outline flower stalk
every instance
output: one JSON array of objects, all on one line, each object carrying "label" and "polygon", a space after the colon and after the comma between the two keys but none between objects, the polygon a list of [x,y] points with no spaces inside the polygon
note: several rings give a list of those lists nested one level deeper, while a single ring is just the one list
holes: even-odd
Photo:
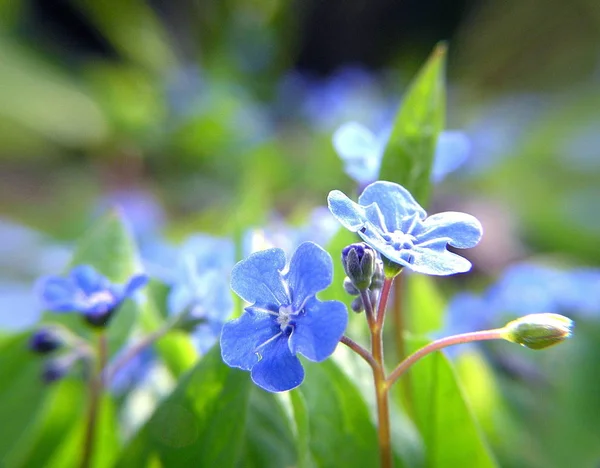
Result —
[{"label": "flower stalk", "polygon": [[108,343],[106,331],[102,331],[98,333],[97,353],[95,369],[89,380],[89,403],[87,420],[84,437],[82,458],[80,465],[81,468],[90,468],[91,462],[94,449],[97,422],[101,399],[104,386],[103,370],[106,364],[108,356]]}]

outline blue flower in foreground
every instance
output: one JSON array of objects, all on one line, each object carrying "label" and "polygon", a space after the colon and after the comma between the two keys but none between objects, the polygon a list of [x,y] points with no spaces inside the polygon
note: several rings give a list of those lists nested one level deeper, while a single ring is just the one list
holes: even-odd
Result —
[{"label": "blue flower in foreground", "polygon": [[70,312],[74,311],[82,313],[88,322],[95,326],[105,326],[115,310],[119,307],[124,300],[129,297],[139,288],[145,285],[147,281],[146,275],[141,274],[133,275],[125,285],[115,285],[89,265],[80,265],[73,268],[67,277],[51,276],[43,277],[38,281],[37,288],[45,308],[55,312]]},{"label": "blue flower in foreground", "polygon": [[301,384],[304,378],[304,370],[296,353],[301,354],[312,361],[321,362],[333,353],[346,328],[348,317],[345,305],[337,301],[318,301],[315,294],[331,285],[333,270],[332,260],[328,253],[312,242],[305,242],[299,246],[293,256],[287,269],[285,255],[282,249],[271,249],[255,253],[237,264],[232,271],[231,287],[239,296],[250,304],[241,317],[225,324],[221,336],[221,348],[223,361],[230,366],[250,371],[252,379],[256,384],[267,391],[276,392],[290,390]]},{"label": "blue flower in foreground", "polygon": [[344,227],[359,234],[361,238],[388,259],[400,265],[421,273],[436,275],[449,275],[468,271],[472,264],[464,258],[447,250],[448,245],[458,248],[470,248],[478,243],[482,235],[482,226],[476,218],[468,214],[457,212],[444,212],[427,217],[426,213],[407,190],[398,184],[383,181],[379,181],[367,186],[359,198],[358,204],[349,199],[346,195],[337,190],[330,192],[328,199],[329,208],[333,214]]},{"label": "blue flower in foreground", "polygon": [[[377,135],[364,126],[355,122],[349,122],[338,128],[333,136],[333,144],[336,151],[345,164],[345,170],[347,174],[360,184],[366,184],[377,180],[379,174],[384,152],[391,132],[391,128]],[[436,148],[431,175],[431,180],[437,183],[444,179],[447,174],[455,170],[465,162],[470,151],[470,141],[464,133],[459,131],[444,131],[439,136]]]}]

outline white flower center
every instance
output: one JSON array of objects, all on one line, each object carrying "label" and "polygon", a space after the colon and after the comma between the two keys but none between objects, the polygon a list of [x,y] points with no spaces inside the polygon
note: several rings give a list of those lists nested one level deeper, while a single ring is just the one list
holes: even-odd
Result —
[{"label": "white flower center", "polygon": [[282,332],[285,332],[287,328],[290,324],[294,315],[296,315],[291,305],[287,305],[285,306],[281,306],[279,309],[278,315],[276,320],[279,325]]}]

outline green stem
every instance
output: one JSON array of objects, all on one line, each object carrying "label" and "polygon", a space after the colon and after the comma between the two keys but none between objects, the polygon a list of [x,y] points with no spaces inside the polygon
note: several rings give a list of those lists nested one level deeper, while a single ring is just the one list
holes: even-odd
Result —
[{"label": "green stem", "polygon": [[102,392],[104,384],[103,377],[103,369],[106,364],[108,353],[107,335],[104,331],[98,334],[98,352],[96,360],[96,368],[89,381],[89,403],[87,421],[83,445],[83,450],[80,468],[90,468],[94,446],[97,421]]},{"label": "green stem", "polygon": [[347,336],[343,336],[340,341],[360,356],[370,365],[372,369],[376,369],[379,365],[374,359],[372,355],[364,348],[360,345],[348,337]]},{"label": "green stem", "polygon": [[391,437],[388,388],[386,382],[384,359],[383,336],[383,327],[386,309],[390,291],[394,278],[385,280],[379,302],[375,323],[370,327],[371,331],[372,357],[378,364],[378,368],[373,368],[373,372],[376,395],[378,426],[378,434],[380,453],[380,462],[381,468],[393,468],[393,463],[391,441]]},{"label": "green stem", "polygon": [[505,333],[504,327],[500,329],[496,329],[473,332],[455,335],[443,338],[435,341],[418,350],[400,363],[388,377],[386,383],[386,388],[389,389],[395,382],[401,376],[414,364],[421,359],[431,353],[453,345],[461,344],[478,341],[504,339]]}]

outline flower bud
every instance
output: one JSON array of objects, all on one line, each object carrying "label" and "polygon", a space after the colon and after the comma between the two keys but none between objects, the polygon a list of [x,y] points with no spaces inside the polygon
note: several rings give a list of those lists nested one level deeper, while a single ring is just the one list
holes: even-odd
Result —
[{"label": "flower bud", "polygon": [[360,292],[354,285],[350,279],[351,278],[345,277],[344,280],[343,285],[344,289],[347,293],[351,295],[355,295],[355,296],[360,294]]},{"label": "flower bud", "polygon": [[42,378],[45,383],[51,383],[61,379],[69,372],[71,368],[73,363],[73,359],[68,356],[62,356],[64,357],[50,359],[45,362],[42,373]]},{"label": "flower bud", "polygon": [[365,243],[356,243],[345,247],[342,252],[342,261],[346,274],[353,284],[359,291],[369,289],[375,268],[375,261],[377,257],[375,250]]},{"label": "flower bud", "polygon": [[559,343],[570,337],[572,332],[573,324],[572,320],[559,314],[545,313],[538,314],[530,314],[510,322],[504,327],[505,332],[504,338],[512,342],[517,343],[532,349],[543,349]]},{"label": "flower bud", "polygon": [[59,348],[63,345],[63,341],[57,332],[50,328],[41,328],[30,337],[29,344],[29,348],[36,353],[45,354],[49,353]]},{"label": "flower bud", "polygon": [[385,277],[383,261],[379,258],[377,258],[375,264],[375,269],[374,273],[372,277],[370,288],[372,290],[378,290],[382,289],[384,283]]},{"label": "flower bud", "polygon": [[351,308],[354,312],[359,313],[364,311],[364,305],[361,297],[359,296],[354,299],[351,304]]}]

